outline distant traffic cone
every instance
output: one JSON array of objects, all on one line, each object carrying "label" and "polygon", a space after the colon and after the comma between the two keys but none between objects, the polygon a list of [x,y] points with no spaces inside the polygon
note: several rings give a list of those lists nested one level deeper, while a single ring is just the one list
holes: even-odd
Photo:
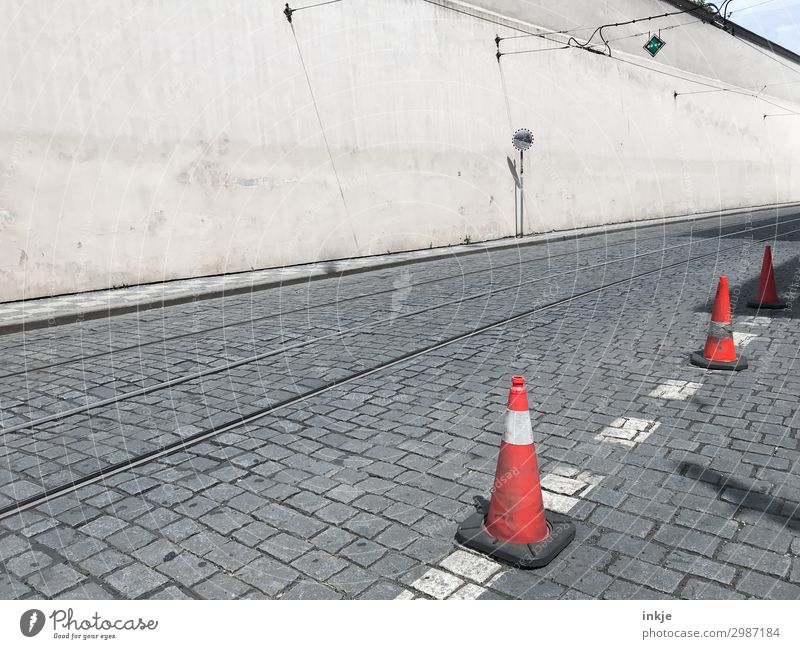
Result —
[{"label": "distant traffic cone", "polygon": [[746,359],[742,355],[737,358],[733,336],[729,291],[727,277],[724,275],[720,277],[711,316],[707,339],[704,350],[691,353],[690,360],[692,364],[709,369],[730,370],[742,370],[747,368],[748,364]]},{"label": "distant traffic cone", "polygon": [[576,534],[574,524],[566,517],[558,513],[546,512],[544,508],[527,398],[523,376],[513,376],[510,390],[504,432],[500,448],[491,500],[487,510],[484,504],[460,525],[456,534],[456,540],[466,546],[522,568],[534,568],[546,565],[566,547]]},{"label": "distant traffic cone", "polygon": [[772,258],[771,246],[766,246],[763,259],[760,279],[757,293],[755,298],[747,303],[749,307],[759,309],[780,309],[787,308],[788,305],[779,298],[777,293]]}]

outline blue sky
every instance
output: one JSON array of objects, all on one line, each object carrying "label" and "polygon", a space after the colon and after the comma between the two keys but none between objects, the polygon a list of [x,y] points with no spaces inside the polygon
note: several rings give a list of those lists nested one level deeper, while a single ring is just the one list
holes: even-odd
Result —
[{"label": "blue sky", "polygon": [[800,54],[800,0],[732,0],[728,6],[731,20],[784,46]]}]

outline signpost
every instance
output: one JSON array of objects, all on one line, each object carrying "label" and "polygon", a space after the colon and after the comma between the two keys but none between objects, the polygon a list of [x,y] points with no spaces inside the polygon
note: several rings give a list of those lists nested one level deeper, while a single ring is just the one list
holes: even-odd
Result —
[{"label": "signpost", "polygon": [[523,128],[517,130],[512,137],[512,144],[520,153],[520,160],[519,173],[518,177],[514,174],[516,183],[519,188],[520,198],[519,229],[517,236],[524,236],[524,187],[523,183],[524,163],[524,151],[528,150],[532,145],[534,140],[534,136],[530,130]]},{"label": "signpost", "polygon": [[650,39],[648,40],[644,46],[644,49],[649,52],[652,57],[655,57],[658,52],[662,49],[666,42],[661,39],[659,35],[652,35]]}]

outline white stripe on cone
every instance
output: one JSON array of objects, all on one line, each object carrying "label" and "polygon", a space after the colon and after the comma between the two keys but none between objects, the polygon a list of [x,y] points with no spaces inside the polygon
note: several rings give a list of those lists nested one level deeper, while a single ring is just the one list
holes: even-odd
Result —
[{"label": "white stripe on cone", "polygon": [[507,410],[505,418],[505,431],[502,440],[508,444],[519,445],[528,445],[533,444],[532,426],[529,411],[521,411]]}]

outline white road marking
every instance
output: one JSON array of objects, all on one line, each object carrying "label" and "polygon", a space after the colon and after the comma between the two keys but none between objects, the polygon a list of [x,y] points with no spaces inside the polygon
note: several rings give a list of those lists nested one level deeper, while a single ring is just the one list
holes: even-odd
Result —
[{"label": "white road marking", "polygon": [[447,599],[456,600],[475,600],[488,591],[486,589],[474,584],[467,584]]},{"label": "white road marking", "polygon": [[407,590],[403,590],[403,591],[393,599],[398,600],[411,600],[415,599],[415,596],[411,592]]},{"label": "white road marking", "polygon": [[608,442],[617,444],[631,448],[644,441],[660,426],[659,422],[648,420],[629,417],[622,417],[617,419],[603,429],[594,439],[603,442]]},{"label": "white road marking", "polygon": [[588,485],[584,482],[555,474],[549,473],[541,479],[541,484],[542,488],[548,491],[560,494],[571,496],[582,490]]},{"label": "white road marking", "polygon": [[758,337],[757,334],[749,333],[733,332],[734,341],[734,345],[738,348],[742,348],[746,346],[751,342]]},{"label": "white road marking", "polygon": [[542,492],[545,509],[564,514],[566,514],[579,502],[578,498],[557,494],[551,493],[547,491]]},{"label": "white road marking", "polygon": [[[556,463],[547,466],[547,473],[540,479],[544,504],[547,510],[567,514],[580,502],[579,496],[584,496],[605,477],[564,464]],[[477,553],[459,548],[441,561],[439,566],[469,581],[459,589],[453,588],[446,599],[477,599],[500,577],[509,571],[496,562]],[[432,596],[441,599],[441,594],[455,582],[464,583],[456,577],[432,567],[422,577],[412,584],[413,588]]]},{"label": "white road marking", "polygon": [[445,599],[465,583],[457,577],[436,568],[431,568],[413,583],[412,587],[419,591],[436,599]]},{"label": "white road marking", "polygon": [[459,549],[441,561],[440,566],[455,574],[477,583],[483,583],[501,568],[499,565],[481,555],[475,554]]},{"label": "white road marking", "polygon": [[648,396],[670,400],[688,400],[702,387],[701,383],[690,382],[681,380],[667,380],[661,385],[657,386],[654,390],[650,392]]},{"label": "white road marking", "polygon": [[771,325],[772,321],[769,317],[757,316],[744,316],[736,318],[736,324],[755,327],[766,327]]}]

